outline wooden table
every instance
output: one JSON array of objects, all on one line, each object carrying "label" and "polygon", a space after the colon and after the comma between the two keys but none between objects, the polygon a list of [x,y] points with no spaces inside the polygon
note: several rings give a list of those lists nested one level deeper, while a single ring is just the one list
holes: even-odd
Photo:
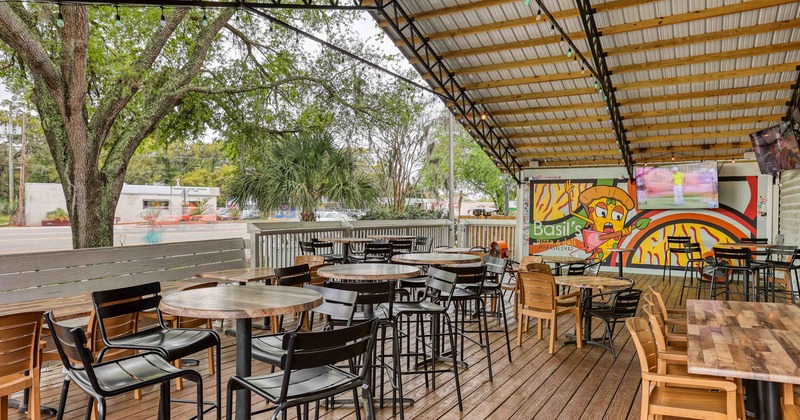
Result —
[{"label": "wooden table", "polygon": [[[183,291],[162,297],[159,310],[170,315],[212,319],[235,319],[237,327],[236,342],[236,375],[246,377],[251,375],[251,357],[252,319],[257,318],[284,315],[305,311],[320,305],[322,301],[321,294],[313,290],[295,287],[273,286],[223,286],[219,287]],[[241,420],[250,418],[251,406],[250,392],[245,390],[237,392],[236,403],[236,418]]]},{"label": "wooden table", "polygon": [[274,269],[269,267],[250,267],[246,268],[242,268],[202,273],[196,275],[200,278],[219,280],[227,282],[235,282],[244,285],[249,282],[256,281],[269,281],[271,284],[275,277]]},{"label": "wooden table", "polygon": [[421,270],[415,266],[396,264],[374,263],[364,263],[360,264],[352,264],[321,267],[317,272],[319,276],[331,279],[381,281],[415,277],[421,275]]},{"label": "wooden table", "polygon": [[429,253],[410,253],[392,256],[392,261],[407,264],[430,265],[435,265],[452,264],[478,262],[482,260],[479,256],[467,254],[451,254]]},{"label": "wooden table", "polygon": [[413,240],[417,237],[416,236],[410,235],[395,235],[388,234],[384,235],[370,235],[367,237],[376,240]]},{"label": "wooden table", "polygon": [[632,284],[628,281],[610,277],[592,276],[557,276],[555,279],[557,285],[563,286],[576,287],[581,289],[582,294],[581,298],[584,303],[584,307],[582,308],[584,325],[583,339],[585,343],[594,344],[600,344],[591,338],[592,329],[591,318],[588,309],[591,309],[593,290],[603,290],[628,287]]},{"label": "wooden table", "polygon": [[780,398],[781,383],[800,384],[800,368],[797,361],[800,356],[800,307],[789,304],[729,301],[695,300],[689,299],[687,303],[688,373],[755,380],[754,387],[757,419],[777,419],[781,417]]},{"label": "wooden table", "polygon": [[623,277],[623,273],[622,254],[624,253],[631,252],[635,252],[636,250],[637,249],[627,248],[611,248],[607,250],[613,253],[617,253],[618,255],[617,259],[618,263],[619,273],[619,277]]},{"label": "wooden table", "polygon": [[459,254],[471,252],[483,252],[479,250],[473,250],[473,248],[453,247],[451,248],[438,248],[434,250],[434,251],[438,253]]},{"label": "wooden table", "polygon": [[328,242],[337,243],[343,244],[342,245],[343,250],[342,255],[343,261],[345,264],[349,262],[349,257],[351,250],[351,245],[354,244],[367,243],[374,242],[374,239],[368,238],[346,237],[332,237],[324,239]]},{"label": "wooden table", "polygon": [[581,263],[585,263],[586,259],[584,258],[568,256],[550,255],[535,254],[533,255],[541,257],[543,262],[547,263],[551,263],[555,264],[555,268],[559,277],[561,274],[561,269],[563,265],[567,265]]}]

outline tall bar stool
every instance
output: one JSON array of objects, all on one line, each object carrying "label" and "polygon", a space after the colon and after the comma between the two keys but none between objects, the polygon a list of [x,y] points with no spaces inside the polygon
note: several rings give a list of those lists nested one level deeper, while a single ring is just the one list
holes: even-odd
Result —
[{"label": "tall bar stool", "polygon": [[[662,282],[666,279],[669,285],[671,282],[671,272],[673,265],[672,263],[673,259],[673,255],[678,256],[683,255],[685,252],[684,247],[691,242],[691,238],[687,236],[667,236],[667,245],[664,257],[664,261],[662,277]],[[669,272],[669,276],[667,278],[667,272]],[[685,266],[681,268],[685,270]]]},{"label": "tall bar stool", "polygon": [[[692,242],[685,245],[684,251],[687,259],[686,265],[684,269],[684,275],[680,293],[679,302],[683,303],[684,290],[688,288],[697,288],[697,300],[700,296],[703,282],[703,276],[705,268],[714,264],[713,258],[709,257],[703,257],[702,253],[702,249],[699,243]],[[688,274],[689,285],[687,285],[687,276]],[[694,285],[695,279],[698,282],[696,286]]]}]

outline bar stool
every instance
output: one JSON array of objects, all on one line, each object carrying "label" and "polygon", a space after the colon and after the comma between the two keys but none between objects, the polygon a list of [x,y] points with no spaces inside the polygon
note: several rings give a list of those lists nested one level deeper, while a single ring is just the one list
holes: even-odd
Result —
[{"label": "bar stool", "polygon": [[[662,283],[666,277],[668,284],[671,284],[671,274],[673,255],[677,255],[678,256],[684,254],[684,245],[691,243],[691,238],[687,236],[668,236],[666,250],[664,257],[664,261],[662,277]],[[667,273],[669,270],[669,277],[667,277]]]},{"label": "bar stool", "polygon": [[[712,266],[714,262],[713,258],[707,258],[702,256],[702,249],[699,243],[693,242],[685,245],[684,250],[687,260],[684,270],[684,275],[679,298],[679,302],[683,303],[684,288],[697,288],[697,299],[700,298],[703,280],[704,269],[708,266]],[[687,287],[687,273],[689,278],[689,284]],[[698,281],[697,286],[693,286],[695,280]]]}]

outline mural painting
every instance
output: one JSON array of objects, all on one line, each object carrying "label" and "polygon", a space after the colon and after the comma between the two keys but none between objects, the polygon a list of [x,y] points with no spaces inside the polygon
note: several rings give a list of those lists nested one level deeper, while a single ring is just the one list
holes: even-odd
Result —
[{"label": "mural painting", "polygon": [[[700,243],[705,255],[711,255],[711,248],[719,242],[732,242],[741,237],[754,236],[756,231],[756,216],[757,176],[720,178],[720,208],[705,210],[692,209],[682,210],[640,210],[636,208],[636,186],[624,180],[606,179],[534,181],[530,183],[529,241],[531,254],[540,253],[598,258],[613,266],[622,263],[626,266],[644,268],[660,268],[664,262],[667,236],[689,236]],[[637,251],[623,254],[625,261],[616,261],[620,254],[607,252],[609,248],[631,248]],[[673,264],[685,264],[685,256],[672,256]]]}]

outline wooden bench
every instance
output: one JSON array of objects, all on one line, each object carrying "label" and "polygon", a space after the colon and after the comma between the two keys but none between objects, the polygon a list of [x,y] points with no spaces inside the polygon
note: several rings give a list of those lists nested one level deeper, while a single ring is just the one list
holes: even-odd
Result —
[{"label": "wooden bench", "polygon": [[165,292],[176,290],[187,285],[185,281],[194,278],[198,273],[248,267],[245,240],[241,238],[226,239],[130,246],[58,251],[52,252],[0,255],[0,314],[12,313],[33,310],[54,310],[62,317],[83,316],[91,310],[90,292],[148,283],[156,281],[164,283],[162,287]]}]

